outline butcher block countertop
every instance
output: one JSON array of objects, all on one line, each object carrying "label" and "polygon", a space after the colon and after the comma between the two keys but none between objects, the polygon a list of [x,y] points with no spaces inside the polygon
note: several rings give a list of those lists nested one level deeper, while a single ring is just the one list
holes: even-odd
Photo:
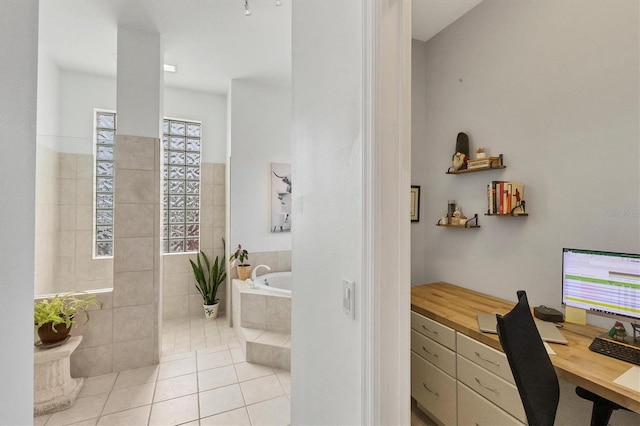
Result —
[{"label": "butcher block countertop", "polygon": [[[549,355],[559,377],[604,397],[640,414],[640,392],[612,382],[619,376],[631,368],[632,364],[590,351],[588,348],[594,337],[607,331],[590,325],[585,326],[565,323],[561,331],[568,341],[569,345],[550,344],[556,355]],[[411,310],[425,316],[498,350],[502,349],[497,335],[480,332],[475,315],[479,312],[504,314],[510,311],[516,303],[516,293],[512,302],[444,282],[438,282],[411,287]]]}]

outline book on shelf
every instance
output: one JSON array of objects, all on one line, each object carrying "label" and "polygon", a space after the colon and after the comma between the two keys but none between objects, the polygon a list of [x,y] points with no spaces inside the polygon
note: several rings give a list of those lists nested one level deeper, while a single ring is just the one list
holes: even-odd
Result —
[{"label": "book on shelf", "polygon": [[490,167],[496,167],[502,165],[501,157],[488,157],[483,159],[471,159],[467,161],[467,169],[483,168]]},{"label": "book on shelf", "polygon": [[525,213],[522,203],[524,199],[524,185],[518,182],[502,181],[492,181],[487,187],[487,196],[488,214],[509,215],[519,215]]}]

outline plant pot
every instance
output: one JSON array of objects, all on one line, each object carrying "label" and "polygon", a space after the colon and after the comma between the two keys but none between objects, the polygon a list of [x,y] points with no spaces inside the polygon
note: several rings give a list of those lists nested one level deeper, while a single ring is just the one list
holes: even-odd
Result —
[{"label": "plant pot", "polygon": [[37,331],[43,345],[49,345],[57,343],[62,341],[66,339],[69,334],[71,327],[67,327],[65,323],[57,324],[54,332],[52,325],[54,324],[50,322],[48,323],[44,323]]},{"label": "plant pot", "polygon": [[245,280],[250,278],[251,270],[251,266],[249,265],[239,265],[237,266],[238,278],[241,280]]},{"label": "plant pot", "polygon": [[213,319],[217,318],[218,314],[218,311],[219,303],[216,303],[212,305],[207,305],[203,304],[204,312],[206,320],[207,319]]}]

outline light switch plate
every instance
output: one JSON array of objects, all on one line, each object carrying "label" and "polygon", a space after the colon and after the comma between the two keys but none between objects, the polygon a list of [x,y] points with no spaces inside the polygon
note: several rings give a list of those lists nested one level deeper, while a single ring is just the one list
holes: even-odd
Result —
[{"label": "light switch plate", "polygon": [[346,315],[352,319],[355,319],[355,282],[344,279],[342,280],[343,286],[343,296],[342,300],[343,304],[343,311]]}]

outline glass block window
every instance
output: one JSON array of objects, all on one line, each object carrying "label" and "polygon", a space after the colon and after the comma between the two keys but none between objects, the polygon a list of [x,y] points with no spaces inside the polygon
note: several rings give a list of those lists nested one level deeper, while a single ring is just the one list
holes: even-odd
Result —
[{"label": "glass block window", "polygon": [[200,227],[199,223],[200,201],[201,126],[202,123],[171,119],[164,119],[163,125],[164,167],[163,194],[164,211],[163,248],[165,253],[177,253],[199,251],[199,243]]},{"label": "glass block window", "polygon": [[116,119],[115,112],[95,111],[95,118],[95,208],[94,253],[96,258],[113,256],[114,232],[114,162]]}]

